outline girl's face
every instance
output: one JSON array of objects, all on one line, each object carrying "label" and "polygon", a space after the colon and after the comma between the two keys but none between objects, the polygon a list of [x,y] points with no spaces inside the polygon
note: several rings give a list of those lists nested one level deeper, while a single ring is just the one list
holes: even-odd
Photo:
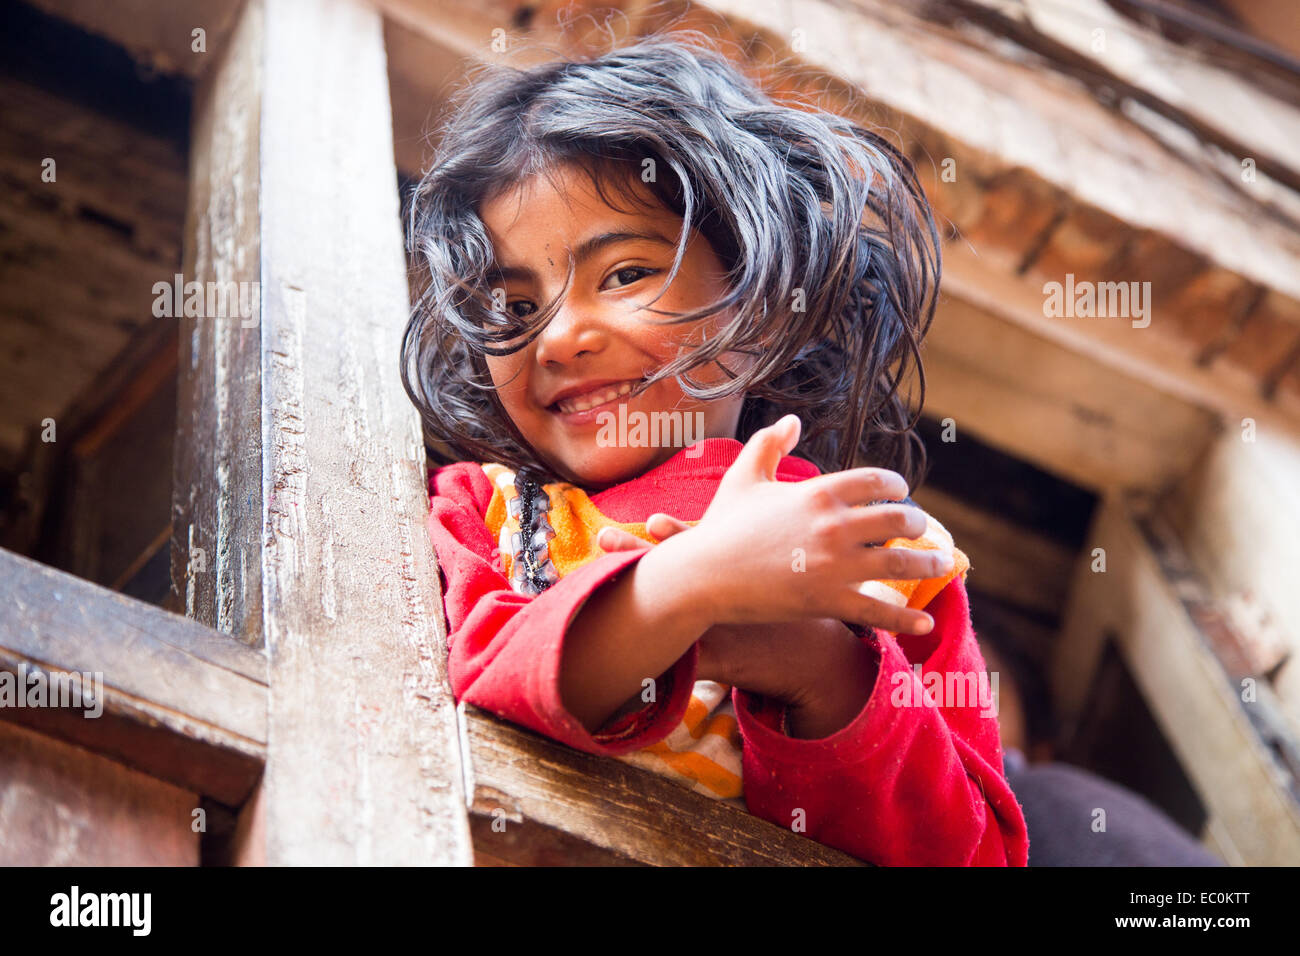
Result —
[{"label": "girl's face", "polygon": [[[623,383],[644,379],[677,356],[680,347],[698,343],[717,328],[718,317],[674,325],[662,324],[667,317],[642,308],[664,288],[683,219],[661,205],[638,176],[628,180],[644,204],[624,203],[620,193],[606,189],[628,212],[607,206],[585,171],[566,165],[548,176],[539,174],[484,202],[479,213],[492,241],[507,310],[521,317],[534,313],[564,289],[570,255],[575,260],[573,281],[550,322],[528,346],[509,356],[485,356],[502,404],[531,447],[563,478],[584,487],[603,487],[633,478],[669,459],[684,446],[707,437],[734,437],[745,395],[701,403],[685,395],[675,379],[665,379],[631,400],[624,396],[580,413],[561,395],[577,388],[588,395],[568,395],[582,405],[601,400]],[[681,314],[724,295],[725,268],[703,236],[693,231],[678,275],[652,308]],[[714,363],[693,370],[692,378],[709,384],[729,377]],[[729,354],[722,359],[737,375],[747,367],[746,357]],[[626,431],[618,427],[620,402],[626,404]],[[660,422],[678,420],[679,430],[661,429]]]}]

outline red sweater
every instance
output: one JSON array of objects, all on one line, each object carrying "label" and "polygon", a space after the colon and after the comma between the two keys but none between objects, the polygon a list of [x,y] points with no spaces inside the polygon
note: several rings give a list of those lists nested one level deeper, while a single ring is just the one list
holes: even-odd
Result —
[{"label": "red sweater", "polygon": [[[779,732],[784,705],[734,687],[732,700],[743,740],[744,798],[750,813],[789,828],[799,808],[809,837],[870,862],[885,865],[1027,865],[1028,839],[1021,808],[1004,778],[996,718],[973,706],[937,706],[918,694],[912,706],[896,706],[898,688],[913,680],[913,665],[920,663],[924,674],[980,673],[985,667],[971,625],[963,579],[955,578],[926,606],[936,625],[928,636],[897,635],[878,629],[859,629],[879,660],[877,684],[855,720],[824,740],[793,739]],[[480,464],[469,462],[440,467],[431,473],[429,529],[442,575],[450,645],[449,675],[454,696],[580,750],[614,757],[661,741],[682,721],[696,678],[698,645],[694,645],[664,677],[664,692],[632,721],[618,721],[618,732],[590,734],[562,703],[559,687],[560,662],[567,625],[593,591],[639,560],[647,550],[606,553],[575,569],[535,597],[512,590],[484,517],[495,488]],[[614,522],[642,522],[659,510],[686,521],[700,521],[723,475],[743,446],[737,439],[715,438],[701,441],[697,458],[682,451],[644,475],[591,496],[591,503]],[[787,455],[778,466],[777,480],[802,480],[820,473],[815,464]]]}]

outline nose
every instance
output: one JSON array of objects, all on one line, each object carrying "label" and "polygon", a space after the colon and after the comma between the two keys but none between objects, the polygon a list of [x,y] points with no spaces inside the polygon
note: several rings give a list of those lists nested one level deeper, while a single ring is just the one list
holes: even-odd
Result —
[{"label": "nose", "polygon": [[608,336],[608,331],[598,310],[593,303],[583,302],[568,293],[561,303],[554,316],[538,335],[536,357],[537,363],[544,366],[567,365],[584,353],[599,353],[605,346]]}]

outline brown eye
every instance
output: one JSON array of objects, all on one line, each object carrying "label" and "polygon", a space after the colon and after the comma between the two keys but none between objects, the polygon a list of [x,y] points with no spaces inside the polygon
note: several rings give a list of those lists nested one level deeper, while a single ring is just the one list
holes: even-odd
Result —
[{"label": "brown eye", "polygon": [[527,300],[517,300],[513,302],[507,303],[506,310],[517,318],[523,318],[536,312],[537,308],[535,304]]},{"label": "brown eye", "polygon": [[612,287],[617,288],[631,284],[657,271],[643,267],[625,267],[612,273],[605,281],[601,288],[607,288],[611,279],[616,279],[617,283]]}]

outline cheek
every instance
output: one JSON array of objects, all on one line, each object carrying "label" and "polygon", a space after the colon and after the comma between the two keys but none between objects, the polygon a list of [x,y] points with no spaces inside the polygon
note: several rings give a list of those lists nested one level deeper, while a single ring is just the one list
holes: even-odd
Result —
[{"label": "cheek", "polygon": [[517,356],[503,357],[487,357],[485,361],[500,403],[514,418],[527,411],[527,379],[521,371],[523,363]]}]

